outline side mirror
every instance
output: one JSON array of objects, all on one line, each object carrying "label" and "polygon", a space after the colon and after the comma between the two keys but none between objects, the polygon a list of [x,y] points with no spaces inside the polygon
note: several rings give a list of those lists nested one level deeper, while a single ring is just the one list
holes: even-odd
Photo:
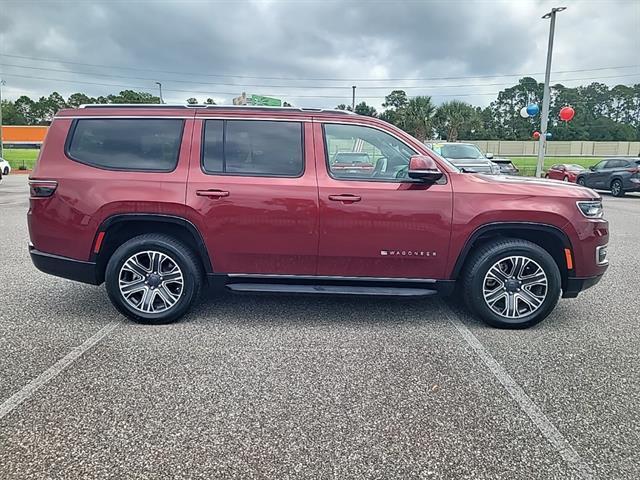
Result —
[{"label": "side mirror", "polygon": [[492,159],[494,158],[494,154],[492,153],[486,153],[486,155],[485,155],[487,159]]},{"label": "side mirror", "polygon": [[595,166],[590,166],[589,169],[591,171],[595,171]]},{"label": "side mirror", "polygon": [[422,181],[426,183],[434,183],[443,177],[443,173],[438,168],[434,160],[430,156],[416,155],[410,158],[408,171],[407,173],[410,178]]}]

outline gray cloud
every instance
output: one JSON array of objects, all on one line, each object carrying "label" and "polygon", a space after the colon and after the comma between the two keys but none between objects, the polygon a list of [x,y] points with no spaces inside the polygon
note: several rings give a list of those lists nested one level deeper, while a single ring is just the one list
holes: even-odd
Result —
[{"label": "gray cloud", "polygon": [[[57,90],[65,96],[78,90],[94,96],[118,91],[128,86],[155,92],[154,80],[162,81],[167,101],[180,102],[193,95],[201,101],[210,96],[227,102],[242,91],[276,95],[297,105],[329,107],[350,102],[351,84],[358,84],[358,99],[379,106],[385,94],[395,87],[405,87],[410,95],[431,94],[437,102],[458,96],[475,104],[488,104],[499,90],[515,82],[518,77],[388,81],[384,79],[485,76],[543,71],[549,23],[539,18],[557,2],[539,1],[304,1],[207,2],[203,1],[26,1],[3,0],[0,6],[0,53],[108,66],[103,68],[2,56],[1,76],[6,80],[5,95],[11,99],[23,94],[38,96]],[[553,69],[559,71],[640,64],[640,1],[568,1],[569,10],[559,15]],[[611,84],[640,82],[640,67],[623,69],[556,74],[555,79],[571,86],[598,80]],[[202,74],[253,76],[261,79],[207,76]],[[286,77],[278,80],[264,77]]]}]

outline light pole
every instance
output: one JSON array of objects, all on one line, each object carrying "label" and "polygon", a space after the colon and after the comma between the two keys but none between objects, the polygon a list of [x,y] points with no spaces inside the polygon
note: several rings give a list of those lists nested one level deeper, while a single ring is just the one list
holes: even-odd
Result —
[{"label": "light pole", "polygon": [[0,158],[2,158],[3,154],[3,145],[2,126],[2,86],[6,84],[5,80],[0,79]]},{"label": "light pole", "polygon": [[538,149],[538,160],[536,170],[536,177],[541,177],[544,163],[545,148],[547,128],[550,104],[550,75],[552,56],[556,16],[557,13],[566,10],[566,7],[554,7],[551,11],[544,15],[541,19],[551,19],[547,55],[544,89],[543,90],[543,104],[541,116],[541,125]]},{"label": "light pole", "polygon": [[157,81],[154,83],[157,84],[159,87],[159,93],[160,103],[163,104],[164,104],[162,93],[162,83]]},{"label": "light pole", "polygon": [[355,112],[355,99],[356,85],[352,86],[352,112]]}]

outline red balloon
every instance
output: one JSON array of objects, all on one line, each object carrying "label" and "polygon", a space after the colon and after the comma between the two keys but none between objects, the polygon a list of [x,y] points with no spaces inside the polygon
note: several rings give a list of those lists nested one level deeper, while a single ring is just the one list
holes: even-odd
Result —
[{"label": "red balloon", "polygon": [[533,138],[537,140],[539,139],[541,135],[539,131],[534,131],[533,134]]},{"label": "red balloon", "polygon": [[573,119],[574,115],[575,115],[575,111],[572,107],[566,106],[561,109],[559,115],[561,120],[567,122]]}]

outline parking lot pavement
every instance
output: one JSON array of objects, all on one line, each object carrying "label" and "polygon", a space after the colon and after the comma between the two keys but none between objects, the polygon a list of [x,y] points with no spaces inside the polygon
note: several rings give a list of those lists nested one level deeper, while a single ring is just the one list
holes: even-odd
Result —
[{"label": "parking lot pavement", "polygon": [[[606,214],[611,223],[610,270],[601,283],[572,300],[562,300],[551,317],[527,331],[495,331],[472,319],[455,301],[317,297],[209,295],[182,323],[158,327],[141,326],[126,321],[112,310],[103,289],[45,276],[32,268],[26,248],[26,179],[9,175],[0,187],[1,302],[0,318],[0,404],[26,390],[27,394],[0,419],[0,478],[463,478],[548,479],[587,478],[634,479],[640,476],[639,302],[637,298],[640,197],[605,198]],[[10,190],[14,200],[3,202]]]}]

